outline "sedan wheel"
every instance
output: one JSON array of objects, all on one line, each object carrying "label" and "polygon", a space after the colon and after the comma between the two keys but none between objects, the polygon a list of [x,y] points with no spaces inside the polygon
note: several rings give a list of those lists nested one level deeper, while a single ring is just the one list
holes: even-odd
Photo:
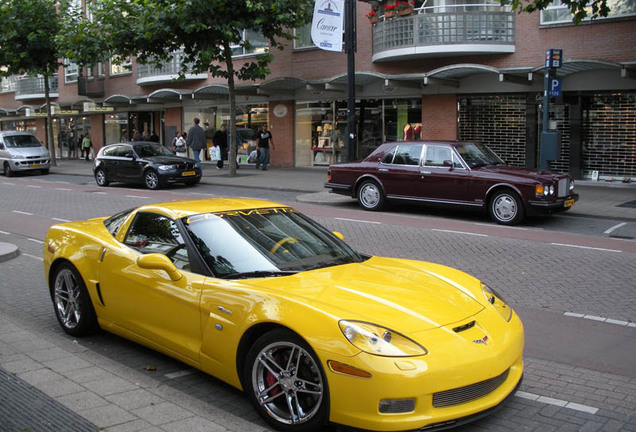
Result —
[{"label": "sedan wheel", "polygon": [[489,203],[489,211],[492,219],[499,224],[508,225],[514,225],[520,223],[524,217],[524,207],[518,195],[514,192],[506,190],[502,190],[495,193]]},{"label": "sedan wheel", "polygon": [[97,169],[95,173],[95,177],[97,185],[103,187],[104,187],[109,185],[109,181],[107,177],[106,172],[102,169]]},{"label": "sedan wheel", "polygon": [[153,190],[159,189],[160,185],[160,180],[158,174],[153,170],[148,170],[144,175],[144,181],[147,188]]},{"label": "sedan wheel", "polygon": [[83,280],[75,268],[71,264],[65,263],[58,268],[55,275],[53,289],[53,300],[56,316],[61,326],[66,333],[73,336],[80,336],[91,333],[96,329],[97,325],[96,315],[94,310]]},{"label": "sedan wheel", "polygon": [[379,210],[385,205],[385,196],[379,185],[374,181],[370,180],[366,180],[359,186],[357,195],[359,204],[364,210]]},{"label": "sedan wheel", "polygon": [[277,429],[285,431],[315,431],[323,427],[326,422],[328,414],[328,392],[326,380],[320,362],[309,346],[295,334],[285,330],[276,330],[262,336],[251,348],[248,354],[244,374],[244,382],[247,395],[263,418]]},{"label": "sedan wheel", "polygon": [[14,172],[11,168],[10,164],[7,162],[5,162],[3,167],[4,169],[4,175],[7,177],[12,177],[14,176]]}]

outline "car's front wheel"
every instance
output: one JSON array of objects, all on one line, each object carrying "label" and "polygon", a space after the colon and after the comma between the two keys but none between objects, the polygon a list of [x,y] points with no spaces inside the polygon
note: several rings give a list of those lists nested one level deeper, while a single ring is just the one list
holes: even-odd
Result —
[{"label": "car's front wheel", "polygon": [[101,187],[105,187],[109,185],[109,181],[106,173],[103,169],[99,168],[95,171],[95,178],[97,185]]},{"label": "car's front wheel", "polygon": [[524,217],[524,209],[523,204],[518,194],[513,191],[505,189],[502,189],[494,193],[489,202],[489,212],[492,219],[496,222],[503,225],[515,225],[521,222]]},{"label": "car's front wheel", "polygon": [[327,421],[329,401],[328,388],[324,372],[316,355],[308,344],[297,335],[287,330],[282,329],[272,331],[260,337],[250,349],[246,359],[244,373],[244,387],[249,398],[261,416],[276,429],[288,432],[311,432],[323,428]]},{"label": "car's front wheel", "polygon": [[68,334],[74,336],[82,336],[94,332],[97,328],[97,318],[83,279],[75,267],[69,263],[63,263],[57,269],[53,281],[53,300],[56,316],[63,330]]},{"label": "car's front wheel", "polygon": [[148,170],[144,175],[144,180],[145,186],[149,189],[154,190],[159,189],[161,185],[159,176],[156,171],[152,170]]},{"label": "car's front wheel", "polygon": [[14,175],[14,171],[12,170],[10,165],[9,162],[5,162],[3,166],[4,175],[7,177],[13,177]]},{"label": "car's front wheel", "polygon": [[366,210],[373,210],[371,211],[379,210],[384,207],[386,199],[380,186],[374,180],[364,180],[358,188],[357,196],[359,205]]}]

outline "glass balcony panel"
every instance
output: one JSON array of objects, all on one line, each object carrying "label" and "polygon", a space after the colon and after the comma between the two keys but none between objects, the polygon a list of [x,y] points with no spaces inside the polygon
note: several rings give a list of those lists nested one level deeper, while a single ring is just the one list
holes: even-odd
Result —
[{"label": "glass balcony panel", "polygon": [[[34,99],[40,99],[45,97],[45,86],[44,77],[39,76],[37,77],[22,77],[16,81],[16,93],[15,100]],[[59,97],[58,79],[57,73],[55,75],[49,78],[49,92],[51,97]]]}]

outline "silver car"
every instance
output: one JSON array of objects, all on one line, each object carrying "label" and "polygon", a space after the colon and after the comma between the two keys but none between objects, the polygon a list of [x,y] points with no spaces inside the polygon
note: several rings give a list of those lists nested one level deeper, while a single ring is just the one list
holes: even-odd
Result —
[{"label": "silver car", "polygon": [[2,131],[0,134],[0,162],[5,176],[9,177],[20,171],[40,170],[44,174],[48,174],[51,165],[51,161],[49,152],[35,136],[30,133],[25,132],[7,131]]}]

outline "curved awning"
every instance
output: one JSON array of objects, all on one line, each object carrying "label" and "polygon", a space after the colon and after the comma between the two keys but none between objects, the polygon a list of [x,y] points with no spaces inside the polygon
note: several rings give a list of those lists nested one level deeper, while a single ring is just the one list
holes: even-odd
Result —
[{"label": "curved awning", "polygon": [[146,101],[147,96],[143,95],[139,96],[132,96],[120,94],[115,94],[110,96],[103,101],[104,105],[118,105],[122,106],[135,104],[138,101]]},{"label": "curved awning", "polygon": [[190,99],[193,92],[190,90],[181,90],[175,89],[165,88],[154,91],[147,96],[147,101],[150,102],[153,100],[170,101],[180,101],[184,99],[184,96]]},{"label": "curved awning", "polygon": [[197,89],[192,92],[192,98],[197,99],[215,99],[221,96],[225,96],[229,95],[229,90],[227,85],[219,84],[208,84]]},{"label": "curved awning", "polygon": [[[616,70],[618,71],[627,68],[627,66],[616,62],[604,61],[589,59],[570,59],[568,60],[564,60],[562,66],[556,69],[557,76],[567,76],[576,73],[597,70]],[[532,69],[533,73],[541,73],[545,70],[545,65],[541,65]]]}]

